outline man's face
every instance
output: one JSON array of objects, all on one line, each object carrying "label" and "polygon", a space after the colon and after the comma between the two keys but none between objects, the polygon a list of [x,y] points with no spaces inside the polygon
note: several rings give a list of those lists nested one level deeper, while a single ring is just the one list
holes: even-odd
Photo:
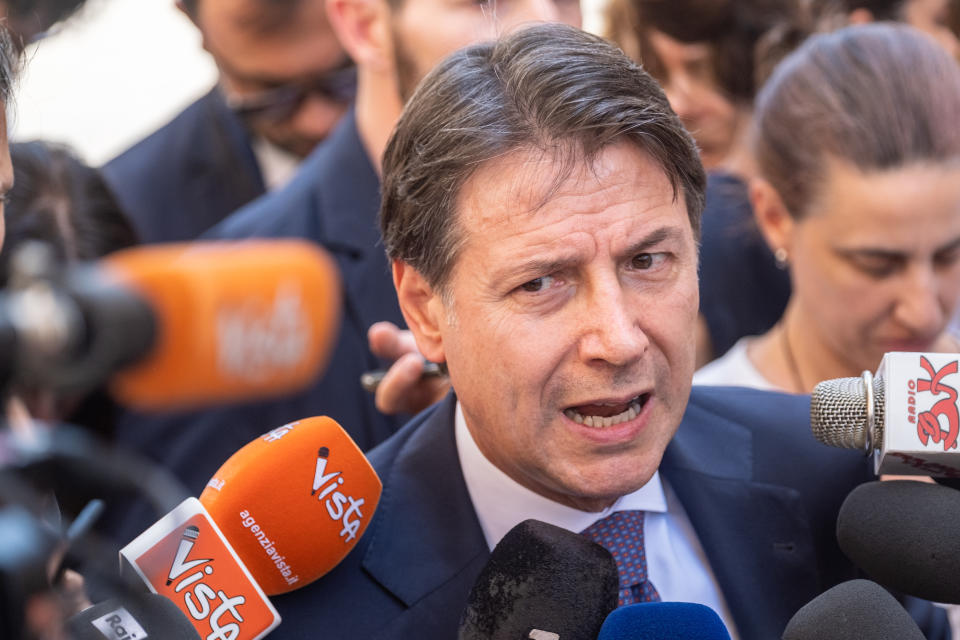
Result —
[{"label": "man's face", "polygon": [[656,59],[650,61],[650,71],[661,85],[672,107],[697,142],[703,164],[709,169],[721,165],[731,151],[744,120],[745,116],[721,89],[714,72],[711,48],[707,43],[683,43],[655,29],[649,29],[645,37]]},{"label": "man's face", "polygon": [[417,84],[435,65],[452,52],[475,43],[494,39],[524,23],[541,22],[562,22],[579,28],[582,21],[579,0],[400,0],[401,4],[392,10],[392,29],[394,49],[394,60],[402,98],[405,102],[412,94]]},{"label": "man's face", "polygon": [[[280,27],[267,31],[257,27],[269,2],[262,0],[200,0],[194,20],[203,34],[205,47],[217,62],[222,88],[229,101],[241,103],[255,102],[267,93],[283,87],[313,86],[347,62],[347,56],[331,30],[326,17],[324,0],[305,0],[286,17]],[[257,134],[298,156],[306,156],[317,143],[325,138],[348,107],[349,100],[331,98],[316,90],[305,94],[290,114],[284,117],[254,116],[247,118],[248,125]]]},{"label": "man's face", "polygon": [[580,165],[545,202],[544,198],[556,183],[558,163],[547,154],[521,151],[483,165],[461,190],[457,207],[464,243],[450,278],[448,296],[435,295],[430,304],[435,313],[444,356],[470,431],[484,455],[517,482],[555,501],[595,511],[645,484],[653,474],[684,413],[694,367],[694,330],[698,304],[696,244],[682,196],[676,199],[665,172],[631,143],[608,147],[591,166]]}]

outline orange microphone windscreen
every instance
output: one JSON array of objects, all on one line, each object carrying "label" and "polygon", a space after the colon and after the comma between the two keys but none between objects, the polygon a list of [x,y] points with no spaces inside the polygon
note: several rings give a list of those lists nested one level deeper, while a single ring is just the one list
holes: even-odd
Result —
[{"label": "orange microphone windscreen", "polygon": [[314,244],[299,240],[265,240],[261,241],[197,243],[140,247],[115,253],[101,262],[107,272],[143,297],[154,312],[158,332],[151,353],[114,377],[111,390],[123,404],[142,410],[180,409],[293,392],[305,387],[323,372],[338,333],[340,314],[340,278],[333,260]]},{"label": "orange microphone windscreen", "polygon": [[382,485],[376,473],[361,451],[339,424],[328,417],[315,417],[298,421],[273,430],[240,449],[216,472],[199,499],[266,594],[275,595],[296,589],[326,574],[346,556],[366,530],[379,501]]}]

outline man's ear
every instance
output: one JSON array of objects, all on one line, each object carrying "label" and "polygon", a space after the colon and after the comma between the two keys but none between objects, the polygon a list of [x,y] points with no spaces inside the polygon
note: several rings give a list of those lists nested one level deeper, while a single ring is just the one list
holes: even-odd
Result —
[{"label": "man's ear", "polygon": [[408,327],[413,334],[420,352],[427,359],[433,362],[445,362],[445,354],[442,329],[446,321],[447,311],[439,293],[434,291],[420,273],[408,264],[395,259],[392,265],[393,279],[400,307]]},{"label": "man's ear", "polygon": [[340,42],[354,62],[361,67],[382,71],[392,66],[393,54],[392,32],[390,26],[391,15],[387,0],[326,0],[328,18]]},{"label": "man's ear", "polygon": [[792,240],[795,224],[780,195],[774,187],[766,180],[762,178],[755,178],[750,182],[749,195],[756,222],[770,250],[776,254],[779,250],[783,250],[784,261],[788,260],[792,249]]}]

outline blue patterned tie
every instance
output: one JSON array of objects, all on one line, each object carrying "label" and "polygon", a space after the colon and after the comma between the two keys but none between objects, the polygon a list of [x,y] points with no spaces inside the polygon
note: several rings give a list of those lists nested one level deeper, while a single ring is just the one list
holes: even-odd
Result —
[{"label": "blue patterned tie", "polygon": [[620,581],[619,602],[620,606],[636,603],[660,601],[660,596],[648,578],[644,544],[644,511],[618,511],[588,526],[581,534],[606,548],[612,555],[617,564]]}]

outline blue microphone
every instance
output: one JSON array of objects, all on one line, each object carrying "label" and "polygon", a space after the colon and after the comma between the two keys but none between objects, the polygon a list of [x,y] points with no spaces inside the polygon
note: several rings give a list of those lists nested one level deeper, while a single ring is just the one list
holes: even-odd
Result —
[{"label": "blue microphone", "polygon": [[610,613],[604,622],[597,640],[731,640],[729,633],[717,613],[708,607],[700,604],[681,602],[651,602],[630,605],[619,608]]}]

